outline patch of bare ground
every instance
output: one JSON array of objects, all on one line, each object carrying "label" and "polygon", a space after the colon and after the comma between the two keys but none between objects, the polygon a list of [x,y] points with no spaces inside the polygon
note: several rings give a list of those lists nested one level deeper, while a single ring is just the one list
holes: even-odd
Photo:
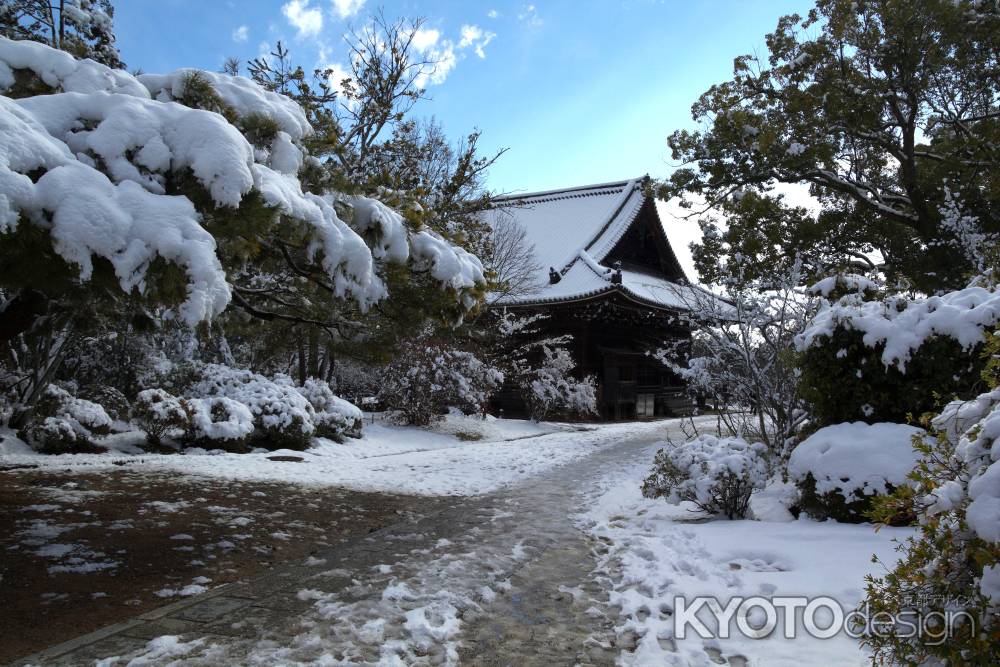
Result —
[{"label": "patch of bare ground", "polygon": [[[232,481],[145,472],[129,463],[116,469],[87,472],[77,469],[0,471],[0,638],[1,664],[179,599],[225,583],[239,581],[277,565],[306,561],[315,553],[405,519],[413,519],[438,508],[442,500],[255,482]],[[278,462],[274,465],[299,465],[293,462]]]}]

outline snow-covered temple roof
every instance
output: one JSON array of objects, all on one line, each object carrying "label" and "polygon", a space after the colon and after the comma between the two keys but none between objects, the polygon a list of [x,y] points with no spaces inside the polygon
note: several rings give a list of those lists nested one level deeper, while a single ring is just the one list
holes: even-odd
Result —
[{"label": "snow-covered temple roof", "polygon": [[[539,289],[530,294],[504,297],[498,300],[498,305],[528,305],[587,300],[616,292],[630,300],[661,309],[688,310],[698,288],[690,286],[665,234],[651,198],[645,193],[646,177],[622,181],[502,197],[496,200],[497,208],[484,214],[491,225],[504,218],[511,219],[524,229],[541,269],[538,279]],[[609,257],[629,230],[640,223],[640,213],[645,206],[653,221],[654,234],[660,234],[657,251],[664,268],[634,267],[625,262],[618,277],[614,268],[615,257]],[[550,280],[550,268],[558,272],[558,280]]]}]

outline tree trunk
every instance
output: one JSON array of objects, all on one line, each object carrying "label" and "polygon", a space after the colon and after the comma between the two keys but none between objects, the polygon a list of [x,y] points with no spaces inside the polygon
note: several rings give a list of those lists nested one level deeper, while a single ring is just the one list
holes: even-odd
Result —
[{"label": "tree trunk", "polygon": [[310,377],[320,377],[320,370],[319,372],[320,361],[319,332],[314,328],[310,328],[308,335],[309,353],[309,359],[308,372]]},{"label": "tree trunk", "polygon": [[297,339],[298,372],[300,385],[304,384],[307,378],[307,362],[305,344],[301,332]]}]

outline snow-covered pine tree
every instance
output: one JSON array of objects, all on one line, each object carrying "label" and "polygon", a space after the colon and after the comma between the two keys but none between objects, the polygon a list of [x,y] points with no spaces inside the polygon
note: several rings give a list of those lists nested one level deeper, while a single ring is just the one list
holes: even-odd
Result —
[{"label": "snow-covered pine tree", "polygon": [[37,43],[0,38],[0,249],[0,289],[3,295],[0,343],[29,353],[13,357],[18,422],[23,420],[62,362],[69,339],[109,320],[131,303],[156,319],[191,326],[218,319],[231,304],[247,318],[320,329],[335,335],[388,296],[391,276],[401,283],[407,273],[418,274],[458,313],[477,305],[485,280],[479,259],[429,229],[418,226],[375,199],[319,186],[301,174],[323,166],[309,154],[305,141],[314,131],[297,102],[263,88],[246,78],[188,69],[136,77]]},{"label": "snow-covered pine tree", "polygon": [[0,6],[0,35],[13,39],[33,40],[67,52],[79,58],[88,58],[113,68],[125,68],[115,44],[115,36],[113,26],[114,8],[110,0],[62,0],[56,3],[49,0],[5,0]]}]

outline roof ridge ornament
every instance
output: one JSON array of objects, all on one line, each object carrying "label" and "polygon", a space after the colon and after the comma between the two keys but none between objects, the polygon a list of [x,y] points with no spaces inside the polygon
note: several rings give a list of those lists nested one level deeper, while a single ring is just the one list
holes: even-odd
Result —
[{"label": "roof ridge ornament", "polygon": [[555,284],[561,281],[562,277],[561,273],[557,271],[554,267],[549,267],[549,280],[550,284]]},{"label": "roof ridge ornament", "polygon": [[614,263],[613,266],[614,271],[611,276],[611,283],[617,285],[621,285],[623,281],[622,270],[622,262],[619,260]]}]

